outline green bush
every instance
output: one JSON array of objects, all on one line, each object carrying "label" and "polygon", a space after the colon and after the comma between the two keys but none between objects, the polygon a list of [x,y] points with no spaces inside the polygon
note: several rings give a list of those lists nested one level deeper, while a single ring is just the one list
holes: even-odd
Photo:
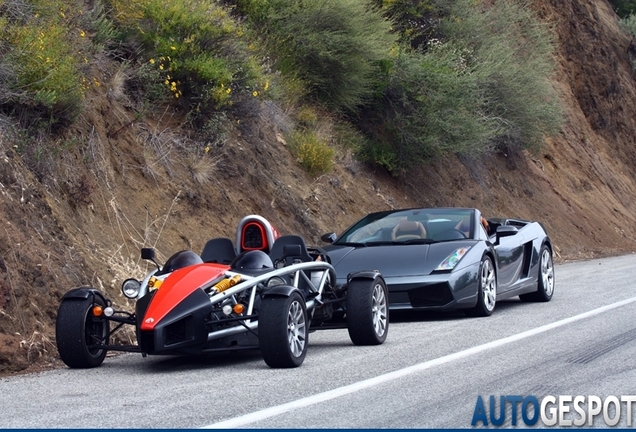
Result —
[{"label": "green bush", "polygon": [[462,41],[465,47],[470,50],[474,59],[474,72],[485,102],[483,112],[486,117],[497,122],[496,142],[499,146],[537,149],[542,145],[544,137],[558,132],[563,122],[561,107],[556,90],[551,81],[556,65],[554,57],[555,43],[554,34],[548,26],[540,21],[524,1],[518,2],[499,0],[481,13],[470,9],[471,0],[458,0],[446,25],[446,33],[450,39]]},{"label": "green bush", "polygon": [[413,163],[449,153],[472,153],[486,150],[484,144],[494,136],[494,124],[482,112],[484,101],[474,74],[467,67],[461,50],[449,43],[433,47],[423,54],[412,52],[404,53],[398,57],[386,94],[386,131],[395,151],[400,166],[406,169]]},{"label": "green bush", "polygon": [[401,42],[409,45],[413,48],[417,48],[426,43],[429,39],[433,38],[436,31],[435,23],[437,22],[435,14],[438,10],[435,6],[433,0],[376,0],[376,3],[381,7],[382,13],[393,22],[392,30],[399,35]]},{"label": "green bush", "polygon": [[[558,131],[562,123],[561,110],[556,92],[550,81],[555,65],[552,55],[554,46],[550,32],[523,3],[499,0],[484,8],[470,0],[458,0],[439,11],[442,23],[436,32],[444,39],[431,39],[422,50],[403,49],[396,59],[382,100],[369,115],[375,122],[367,120],[361,125],[373,138],[373,148],[364,154],[391,170],[404,171],[431,158],[450,153],[479,154],[497,147],[521,149],[539,147],[544,137]],[[388,148],[393,152],[393,157],[387,157]]]},{"label": "green bush", "polygon": [[625,18],[632,14],[636,13],[636,0],[609,0],[609,2],[612,6],[616,12],[621,18]]},{"label": "green bush", "polygon": [[70,123],[80,111],[85,89],[91,85],[81,72],[81,66],[89,49],[90,44],[83,29],[77,26],[78,13],[62,2],[16,3],[13,8],[0,8],[0,104],[5,111],[10,112],[31,124],[36,123],[51,126]]},{"label": "green bush", "polygon": [[139,45],[143,52],[144,68],[155,68],[160,80],[174,99],[185,99],[191,114],[230,105],[235,94],[257,96],[266,91],[267,81],[261,72],[258,62],[252,58],[243,36],[243,29],[229,13],[227,9],[213,0],[109,0],[117,20],[130,43]]},{"label": "green bush", "polygon": [[364,104],[383,84],[389,59],[389,52],[396,39],[390,32],[390,24],[372,4],[365,0],[238,0],[239,9],[250,16],[251,23],[261,31],[274,58],[274,67],[282,73],[304,83],[310,96],[335,110],[355,112],[360,104]]},{"label": "green bush", "polygon": [[636,14],[632,14],[625,17],[620,20],[621,25],[632,37],[636,37]]},{"label": "green bush", "polygon": [[309,130],[293,131],[289,137],[289,145],[292,152],[297,159],[300,165],[304,167],[310,175],[315,176],[328,172],[333,168],[333,164],[334,150],[325,143],[315,132]]}]

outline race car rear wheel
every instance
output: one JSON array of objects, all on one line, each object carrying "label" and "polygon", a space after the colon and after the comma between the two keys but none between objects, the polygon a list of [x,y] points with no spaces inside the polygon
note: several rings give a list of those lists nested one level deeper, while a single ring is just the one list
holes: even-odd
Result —
[{"label": "race car rear wheel", "polygon": [[541,249],[540,255],[537,290],[536,292],[525,294],[519,296],[522,301],[531,302],[546,302],[552,299],[554,291],[554,271],[552,253],[549,247],[544,244]]},{"label": "race car rear wheel", "polygon": [[294,292],[289,296],[276,296],[266,297],[262,300],[258,321],[259,345],[261,353],[267,365],[273,368],[291,368],[300,366],[303,362],[306,355],[308,343],[307,313],[305,301],[299,292]]},{"label": "race car rear wheel", "polygon": [[93,307],[100,306],[103,310],[105,303],[100,296],[93,296],[86,299],[79,299],[75,298],[62,300],[58,312],[56,322],[56,344],[62,361],[71,368],[90,368],[100,366],[105,358],[107,350],[100,347],[108,343],[109,325],[107,319],[95,317],[93,313]]},{"label": "race car rear wheel", "polygon": [[480,317],[490,316],[493,312],[495,308],[497,291],[497,279],[494,267],[491,259],[488,255],[483,257],[480,265],[478,277],[477,302],[475,307],[463,310],[467,316]]},{"label": "race car rear wheel", "polygon": [[384,342],[388,334],[389,324],[388,290],[382,278],[377,277],[373,279],[366,279],[352,280],[347,286],[346,315],[348,331],[352,342],[356,345],[378,345]]}]

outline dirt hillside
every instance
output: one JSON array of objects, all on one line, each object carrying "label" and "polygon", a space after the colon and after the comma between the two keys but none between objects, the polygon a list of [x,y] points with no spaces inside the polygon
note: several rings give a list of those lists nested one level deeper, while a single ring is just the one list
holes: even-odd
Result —
[{"label": "dirt hillside", "polygon": [[[23,154],[17,134],[0,120],[0,293],[0,374],[59,366],[54,340],[54,323],[60,297],[71,287],[92,285],[125,304],[119,290],[122,279],[144,275],[147,265],[139,259],[140,246],[155,246],[162,261],[177,250],[190,249],[200,252],[207,238],[235,235],[236,225],[243,216],[254,213],[267,217],[281,232],[303,234],[310,243],[318,244],[321,233],[341,230],[366,213],[382,209],[415,206],[476,206],[488,215],[537,219],[544,223],[556,244],[557,260],[584,259],[636,251],[636,81],[629,57],[636,52],[631,38],[618,27],[618,19],[606,0],[533,0],[533,7],[558,32],[558,71],[555,78],[568,119],[560,136],[547,140],[540,153],[499,153],[476,159],[455,157],[422,167],[420,171],[399,179],[360,164],[346,151],[338,148],[336,169],[314,180],[292,158],[283,137],[293,124],[293,115],[271,102],[255,102],[242,108],[243,115],[223,141],[198,144],[211,150],[194,156],[182,150],[192,144],[179,118],[167,110],[161,115],[139,118],[125,89],[125,73],[107,59],[94,58],[95,74],[101,84],[87,97],[85,110],[71,130],[53,143],[54,152]],[[328,133],[330,122],[325,116],[323,128]]]}]

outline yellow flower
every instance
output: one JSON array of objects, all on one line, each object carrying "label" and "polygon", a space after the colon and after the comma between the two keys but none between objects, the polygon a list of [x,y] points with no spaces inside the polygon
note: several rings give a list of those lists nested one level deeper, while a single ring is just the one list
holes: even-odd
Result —
[{"label": "yellow flower", "polygon": [[256,91],[255,91],[252,93],[254,97],[257,97],[258,96],[258,92]]},{"label": "yellow flower", "polygon": [[205,153],[209,153],[210,149],[209,145],[208,147],[207,145],[205,148]]},{"label": "yellow flower", "polygon": [[82,30],[80,30],[80,33],[79,33],[81,37],[85,37],[86,35],[84,31]]},{"label": "yellow flower", "polygon": [[153,58],[152,57],[149,61],[150,64],[154,64],[155,63],[155,59]]},{"label": "yellow flower", "polygon": [[170,49],[172,50],[176,50],[176,47],[175,46],[171,46]]},{"label": "yellow flower", "polygon": [[163,64],[160,64],[159,67],[160,70],[163,70],[164,68]]}]

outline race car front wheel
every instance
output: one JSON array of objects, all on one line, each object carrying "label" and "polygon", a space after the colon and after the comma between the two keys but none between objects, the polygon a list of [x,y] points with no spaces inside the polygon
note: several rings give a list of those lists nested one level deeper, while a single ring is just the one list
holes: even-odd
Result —
[{"label": "race car front wheel", "polygon": [[102,298],[98,296],[92,296],[86,299],[63,299],[59,307],[56,322],[56,344],[62,361],[71,368],[90,368],[100,366],[105,358],[107,350],[101,347],[107,344],[109,325],[107,320],[94,316],[93,308],[97,306],[104,308],[105,304]]},{"label": "race car front wheel", "polygon": [[378,345],[383,343],[387,337],[389,325],[388,290],[382,278],[377,277],[373,279],[355,279],[348,283],[346,305],[346,312],[348,332],[352,341],[355,345]]},{"label": "race car front wheel", "polygon": [[303,362],[306,355],[308,342],[307,313],[305,302],[299,292],[294,292],[289,296],[276,296],[266,297],[262,299],[258,322],[259,344],[261,353],[267,365],[273,368],[291,368],[300,366]]}]

